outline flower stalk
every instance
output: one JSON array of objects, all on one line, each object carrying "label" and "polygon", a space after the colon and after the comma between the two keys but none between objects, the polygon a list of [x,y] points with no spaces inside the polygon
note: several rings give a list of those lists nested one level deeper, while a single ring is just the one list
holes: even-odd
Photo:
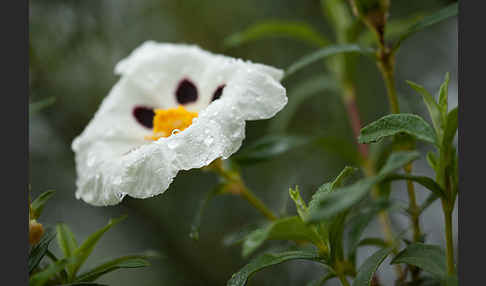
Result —
[{"label": "flower stalk", "polygon": [[269,208],[265,205],[263,201],[258,198],[245,184],[240,174],[234,171],[228,170],[223,167],[223,163],[221,159],[217,159],[205,168],[209,170],[213,171],[224,179],[227,183],[227,192],[240,196],[247,201],[257,210],[270,221],[276,220],[277,218]]}]

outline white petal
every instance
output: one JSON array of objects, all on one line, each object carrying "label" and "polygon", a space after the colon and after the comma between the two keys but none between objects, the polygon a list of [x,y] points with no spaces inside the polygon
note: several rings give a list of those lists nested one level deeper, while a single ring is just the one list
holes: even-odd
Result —
[{"label": "white petal", "polygon": [[[245,120],[254,120],[270,118],[283,108],[287,102],[285,89],[278,81],[283,75],[282,71],[272,67],[212,54],[194,46],[146,42],[116,66],[115,71],[122,76],[102,104],[92,120],[82,134],[73,141],[73,149],[76,154],[76,166],[78,175],[76,197],[94,205],[112,205],[120,202],[125,195],[140,198],[152,197],[165,191],[179,171],[203,167],[219,157],[225,159],[238,150],[245,136]],[[188,128],[167,138],[162,138],[155,142],[149,142],[143,139],[152,131],[137,123],[132,114],[133,108],[138,105],[161,108],[168,108],[178,105],[174,95],[177,84],[184,78],[188,78],[198,87],[199,97],[197,102],[187,105],[188,109],[199,111],[199,115]],[[221,85],[225,85],[221,98],[211,102],[215,90]]]}]

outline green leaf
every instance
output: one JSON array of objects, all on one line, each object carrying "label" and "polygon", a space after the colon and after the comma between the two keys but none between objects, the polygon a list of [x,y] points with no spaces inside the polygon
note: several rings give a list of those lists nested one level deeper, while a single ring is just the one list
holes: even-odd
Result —
[{"label": "green leaf", "polygon": [[296,186],[295,189],[289,188],[289,195],[294,202],[296,206],[296,208],[300,218],[304,221],[308,215],[308,209],[305,202],[302,198],[300,194],[298,186]]},{"label": "green leaf", "polygon": [[386,162],[379,172],[378,175],[381,179],[381,180],[385,178],[386,176],[410,163],[419,158],[420,154],[419,152],[415,151],[398,151],[400,152],[395,152],[391,154]]},{"label": "green leaf", "polygon": [[355,44],[345,44],[343,45],[333,45],[327,46],[316,51],[310,54],[305,56],[298,60],[289,67],[287,69],[285,73],[284,78],[285,78],[292,74],[313,63],[333,55],[345,53],[360,53],[366,55],[371,55],[375,52],[370,48],[362,47]]},{"label": "green leaf", "polygon": [[243,31],[232,35],[224,40],[224,47],[236,47],[246,43],[261,39],[278,37],[279,38],[289,38],[304,42],[313,46],[321,47],[329,44],[329,40],[306,23],[274,20],[271,20],[255,24]]},{"label": "green leaf", "polygon": [[76,258],[75,262],[68,265],[68,274],[70,274],[71,280],[76,274],[79,269],[89,256],[93,250],[95,246],[99,240],[104,234],[107,231],[113,226],[125,219],[128,216],[123,216],[116,219],[110,219],[108,224],[89,236],[74,252],[71,256]]},{"label": "green leaf", "polygon": [[441,148],[451,146],[457,130],[458,128],[458,108],[457,106],[454,108],[448,113],[446,126],[444,132],[443,140]]},{"label": "green leaf", "polygon": [[312,281],[307,284],[307,286],[320,286],[324,285],[327,281],[337,276],[336,275],[334,272],[330,272],[328,273],[322,277]]},{"label": "green leaf", "polygon": [[73,234],[67,225],[63,223],[59,223],[56,227],[57,233],[57,238],[58,244],[63,252],[66,258],[71,256],[77,248],[78,246],[75,238]]},{"label": "green leaf", "polygon": [[218,195],[223,193],[226,185],[221,183],[222,184],[219,184],[205,195],[205,196],[201,201],[198,209],[195,216],[192,224],[191,227],[190,237],[195,240],[199,240],[199,233],[201,222],[202,215],[207,205],[210,200]]},{"label": "green leaf", "polygon": [[32,212],[30,215],[31,219],[37,219],[41,214],[43,210],[45,203],[54,195],[55,191],[54,190],[50,190],[45,192],[44,192],[37,197],[31,204],[31,208]]},{"label": "green leaf", "polygon": [[441,113],[442,114],[443,122],[446,122],[447,118],[448,108],[448,87],[450,78],[450,74],[447,72],[445,76],[444,82],[441,84],[439,92],[439,100],[438,100]]},{"label": "green leaf", "polygon": [[406,81],[415,91],[421,95],[425,104],[427,108],[436,133],[441,137],[442,131],[443,121],[441,113],[441,109],[436,101],[432,95],[422,86],[410,81]]},{"label": "green leaf", "polygon": [[146,260],[147,256],[145,255],[132,255],[128,256],[125,256],[113,259],[98,266],[78,276],[76,279],[77,282],[91,282],[97,279],[101,276],[113,271],[124,268],[138,268],[150,266],[150,263]]},{"label": "green leaf", "polygon": [[301,218],[297,216],[293,216],[276,220],[270,223],[266,226],[258,229],[252,232],[248,235],[243,243],[243,256],[246,257],[252,253],[267,240],[283,240],[306,241],[315,243],[319,243],[320,239],[314,231],[309,228],[306,224],[304,224]]},{"label": "green leaf", "polygon": [[458,3],[454,3],[442,9],[431,15],[425,17],[409,28],[406,32],[402,34],[398,41],[394,45],[393,50],[397,49],[403,41],[413,34],[423,29],[433,25],[454,16],[458,15]]},{"label": "green leaf", "polygon": [[357,168],[346,166],[334,180],[328,183],[321,185],[318,189],[313,195],[309,204],[309,208],[312,209],[316,208],[318,204],[322,197],[331,192],[335,189],[334,188],[342,186],[344,180],[350,176],[355,172],[357,171]]},{"label": "green leaf", "polygon": [[418,267],[440,279],[446,278],[447,274],[446,265],[445,263],[446,259],[444,251],[438,246],[420,243],[414,243],[409,245],[403,250],[395,256],[395,257],[391,262],[391,264],[398,264],[402,263],[406,264],[410,264]]},{"label": "green leaf", "polygon": [[384,247],[388,246],[388,243],[381,238],[363,238],[358,244],[358,246],[373,246]]},{"label": "green leaf", "polygon": [[55,103],[56,100],[55,97],[51,97],[44,99],[34,103],[30,103],[29,106],[29,115],[31,115],[41,110],[50,106]]},{"label": "green leaf", "polygon": [[261,270],[267,267],[285,262],[291,260],[302,259],[306,260],[317,261],[319,258],[318,254],[314,251],[306,250],[301,250],[297,251],[289,251],[273,254],[269,253],[261,255],[251,261],[236,273],[232,275],[231,279],[227,283],[228,286],[245,286],[250,276],[256,272]]},{"label": "green leaf", "polygon": [[317,197],[315,202],[311,202],[309,205],[309,217],[308,222],[313,223],[324,219],[328,219],[341,212],[349,208],[363,199],[368,193],[372,186],[384,180],[388,175],[411,162],[419,157],[419,152],[406,152],[396,152],[391,154],[384,166],[380,171],[377,176],[364,178],[349,186],[336,189],[334,192],[325,192]]},{"label": "green leaf", "polygon": [[400,113],[402,114],[393,114],[387,115],[369,124],[361,129],[361,133],[358,139],[358,143],[369,143],[376,142],[385,137],[392,136],[402,133],[405,133],[419,139],[433,144],[437,144],[436,134],[430,125],[419,116],[414,114]]},{"label": "green leaf", "polygon": [[293,149],[301,147],[311,141],[312,138],[294,135],[269,135],[271,136],[266,136],[259,140],[244,148],[235,155],[230,158],[241,165],[250,165],[272,159]]},{"label": "green leaf", "polygon": [[433,170],[437,170],[438,162],[438,160],[436,154],[432,152],[428,152],[426,156],[427,161],[429,165]]},{"label": "green leaf", "polygon": [[48,228],[38,243],[35,245],[33,247],[29,253],[28,264],[29,274],[36,268],[42,259],[46,254],[49,245],[52,240],[56,235],[55,231],[51,230],[53,229]]},{"label": "green leaf", "polygon": [[400,180],[410,180],[419,184],[423,186],[434,193],[435,195],[447,200],[447,196],[444,190],[431,178],[423,176],[417,176],[405,174],[391,174],[393,175],[389,175],[386,179],[387,181]]},{"label": "green leaf", "polygon": [[322,95],[324,91],[337,90],[337,85],[335,79],[326,74],[319,74],[305,79],[296,86],[292,88],[288,91],[288,102],[284,109],[279,112],[276,116],[269,121],[269,130],[273,133],[280,133],[286,130],[292,118],[297,111],[299,106],[306,100],[312,96],[319,94]]},{"label": "green leaf", "polygon": [[434,202],[438,199],[439,199],[439,195],[438,197],[435,193],[431,193],[422,204],[420,207],[420,213],[421,213],[426,209]]},{"label": "green leaf", "polygon": [[66,259],[62,259],[58,261],[49,265],[46,269],[35,274],[30,277],[29,282],[29,286],[41,286],[45,285],[48,281],[50,279],[58,273],[62,271],[64,268],[70,261]]},{"label": "green leaf", "polygon": [[391,248],[384,248],[386,249],[381,249],[376,252],[365,260],[359,269],[357,275],[352,284],[352,286],[370,286],[373,275],[376,271],[380,265],[391,252]]}]

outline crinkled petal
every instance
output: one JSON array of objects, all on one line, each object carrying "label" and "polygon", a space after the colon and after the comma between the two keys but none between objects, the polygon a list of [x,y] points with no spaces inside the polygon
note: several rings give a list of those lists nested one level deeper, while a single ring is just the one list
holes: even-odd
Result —
[{"label": "crinkled petal", "polygon": [[[218,158],[226,159],[239,149],[245,136],[245,121],[271,118],[287,104],[286,90],[279,82],[283,74],[281,70],[271,67],[213,54],[202,50],[196,46],[165,44],[146,42],[116,66],[115,72],[121,76],[119,82],[114,86],[85,130],[73,142],[78,177],[76,196],[93,205],[111,205],[119,203],[125,195],[140,198],[146,198],[165,192],[179,171],[203,167]],[[197,87],[200,95],[197,102],[188,104],[186,108],[198,111],[199,115],[187,129],[166,138],[161,138],[155,142],[144,140],[144,137],[151,134],[151,130],[137,123],[133,116],[133,108],[137,106],[146,106],[156,108],[170,108],[178,105],[173,93],[177,85],[183,78],[189,78]],[[212,101],[214,91],[224,84],[222,96],[217,100]]]}]

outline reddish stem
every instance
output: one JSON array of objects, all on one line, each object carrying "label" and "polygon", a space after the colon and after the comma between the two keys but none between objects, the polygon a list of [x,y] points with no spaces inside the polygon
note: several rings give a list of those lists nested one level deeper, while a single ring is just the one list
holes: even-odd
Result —
[{"label": "reddish stem", "polygon": [[358,136],[359,138],[361,127],[361,122],[358,109],[355,98],[353,95],[352,97],[348,97],[346,101],[345,99],[345,104],[348,115],[349,120],[352,127],[354,138],[358,148],[359,152],[361,155],[363,160],[367,160],[369,152],[368,151],[368,146],[365,144],[359,144],[357,141]]}]

